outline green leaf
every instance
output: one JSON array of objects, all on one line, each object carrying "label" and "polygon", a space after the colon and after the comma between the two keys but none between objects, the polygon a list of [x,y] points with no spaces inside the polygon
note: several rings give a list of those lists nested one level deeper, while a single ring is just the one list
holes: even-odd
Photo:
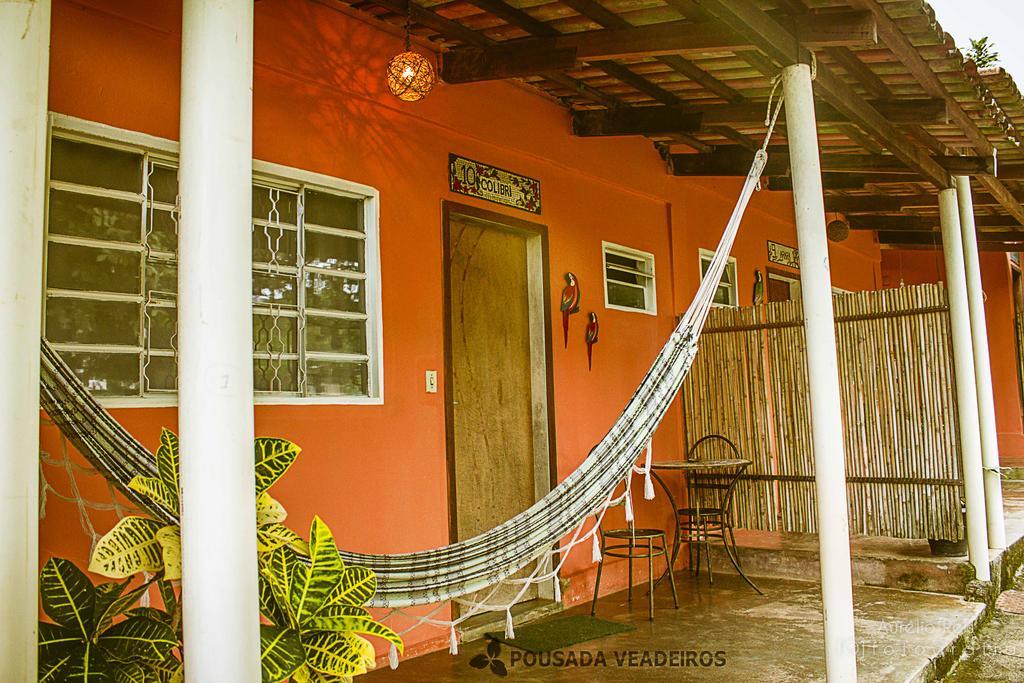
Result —
[{"label": "green leaf", "polygon": [[158,478],[136,475],[128,484],[129,488],[151,501],[175,513],[179,512],[179,503],[177,493]]},{"label": "green leaf", "polygon": [[342,577],[344,565],[339,555],[330,528],[316,515],[311,525],[309,545],[309,567],[300,564],[296,568],[295,576],[298,580],[291,586],[292,604],[295,615],[301,624],[320,609],[335,590]]},{"label": "green leaf", "polygon": [[301,450],[299,446],[287,440],[277,438],[261,437],[255,439],[255,455],[256,491],[258,495],[271,487],[288,469],[292,464]]},{"label": "green leaf", "polygon": [[68,560],[61,558],[52,558],[46,562],[40,576],[40,593],[44,612],[59,625],[76,629],[85,640],[91,638],[96,597],[95,590],[92,583],[84,573]]},{"label": "green leaf", "polygon": [[345,567],[340,580],[323,605],[339,605],[360,606],[364,605],[375,595],[377,588],[377,582],[375,574],[367,568],[352,565]]},{"label": "green leaf", "polygon": [[159,529],[156,533],[156,539],[160,547],[164,570],[164,579],[169,580],[181,580],[182,568],[180,527],[172,524]]},{"label": "green leaf", "polygon": [[159,580],[157,583],[159,593],[164,604],[165,611],[169,614],[173,615],[177,609],[178,603],[178,599],[174,589],[174,585],[169,580]]},{"label": "green leaf", "polygon": [[100,648],[88,641],[73,660],[69,663],[69,667],[63,680],[72,683],[113,683],[113,678],[111,674],[105,657]]},{"label": "green leaf", "polygon": [[[161,430],[160,445],[156,453],[156,459],[159,477],[165,486],[173,492],[175,501],[180,498],[179,477],[179,442],[177,436],[169,430],[165,428]],[[179,510],[176,503],[173,510]]]},{"label": "green leaf", "polygon": [[304,624],[308,629],[320,631],[347,632],[357,633],[379,637],[395,645],[400,652],[404,652],[404,644],[400,636],[387,626],[375,620],[363,609],[363,614],[354,614],[345,612],[361,609],[345,606],[335,606],[326,608]]},{"label": "green leaf", "polygon": [[305,654],[302,642],[297,631],[288,627],[261,625],[261,657],[262,679],[263,683],[277,683],[287,678],[305,662]]},{"label": "green leaf", "polygon": [[98,541],[88,570],[113,578],[125,578],[141,571],[156,572],[163,568],[162,551],[155,534],[163,525],[153,520],[137,516],[129,516],[120,520],[117,525]]},{"label": "green leaf", "polygon": [[171,619],[171,615],[157,608],[151,607],[139,607],[134,609],[130,610],[125,613],[127,617],[140,617],[163,623],[170,625]]},{"label": "green leaf", "polygon": [[279,608],[287,612],[289,621],[293,625],[297,624],[296,614],[291,603],[293,587],[299,580],[298,573],[306,568],[299,561],[295,553],[290,548],[283,546],[270,553],[261,563],[262,571],[268,582],[275,600]]},{"label": "green leaf", "polygon": [[120,583],[105,583],[96,587],[97,594],[94,625],[94,633],[100,632],[107,628],[114,618],[125,612],[141,598],[149,589],[153,582],[152,580],[148,581],[125,593],[123,591],[131,581],[130,579]]},{"label": "green leaf", "polygon": [[270,620],[273,624],[281,626],[289,625],[291,621],[285,608],[280,605],[275,595],[271,584],[271,580],[261,571],[259,577],[259,595],[260,611],[263,616]]},{"label": "green leaf", "polygon": [[39,622],[38,633],[39,680],[56,681],[62,677],[62,672],[68,668],[71,660],[76,656],[76,651],[82,648],[85,642],[81,633],[75,629],[63,627],[47,622]]},{"label": "green leaf", "polygon": [[286,545],[303,554],[309,554],[309,546],[299,535],[284,525],[276,523],[258,527],[257,534],[257,542],[258,552],[263,553],[270,552],[281,546]]},{"label": "green leaf", "polygon": [[354,634],[348,633],[314,632],[308,635],[303,634],[303,644],[305,648],[307,665],[318,672],[334,676],[355,676],[363,674],[375,664],[373,646],[366,640]]},{"label": "green leaf", "polygon": [[117,663],[113,676],[114,683],[159,683],[159,678],[156,673],[146,668],[142,665],[136,662]]},{"label": "green leaf", "polygon": [[119,623],[110,628],[100,635],[98,643],[113,656],[119,659],[131,661],[141,660],[155,662],[163,661],[173,648],[179,644],[176,634],[167,624],[144,617],[133,617]]},{"label": "green leaf", "polygon": [[265,490],[257,496],[257,526],[262,526],[270,524],[284,522],[287,517],[287,513],[283,505],[271,496]]}]

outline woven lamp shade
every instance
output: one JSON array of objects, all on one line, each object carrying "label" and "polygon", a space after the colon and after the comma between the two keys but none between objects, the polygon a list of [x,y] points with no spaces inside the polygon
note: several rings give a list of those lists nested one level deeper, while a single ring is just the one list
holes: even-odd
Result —
[{"label": "woven lamp shade", "polygon": [[827,230],[826,230],[828,239],[833,242],[842,242],[849,236],[850,226],[846,221],[837,219],[832,221],[827,224]]},{"label": "woven lamp shade", "polygon": [[414,51],[407,50],[398,54],[390,60],[387,69],[387,84],[390,91],[393,95],[404,101],[411,102],[419,101],[427,96],[436,82],[434,67],[428,58]]}]

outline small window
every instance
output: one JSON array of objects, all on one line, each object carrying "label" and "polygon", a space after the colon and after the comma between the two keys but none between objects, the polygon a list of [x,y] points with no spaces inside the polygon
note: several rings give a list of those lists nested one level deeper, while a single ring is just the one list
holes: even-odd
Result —
[{"label": "small window", "polygon": [[606,307],[615,309],[656,314],[656,299],[654,258],[653,254],[609,243],[602,242],[603,249]]},{"label": "small window", "polygon": [[[737,278],[737,267],[735,257],[730,257],[724,270],[713,300],[713,305],[734,307],[738,305]],[[702,249],[699,252],[701,279],[703,279],[714,257],[714,252]]]},{"label": "small window", "polygon": [[801,295],[801,288],[800,281],[796,278],[779,273],[773,272],[768,272],[767,277],[767,302],[791,301],[800,299]]}]

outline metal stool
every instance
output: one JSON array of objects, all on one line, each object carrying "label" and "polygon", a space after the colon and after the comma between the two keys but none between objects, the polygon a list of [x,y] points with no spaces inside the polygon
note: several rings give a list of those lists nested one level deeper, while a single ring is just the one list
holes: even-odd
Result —
[{"label": "metal stool", "polygon": [[[632,603],[633,559],[647,559],[649,572],[648,578],[649,590],[649,620],[654,621],[654,588],[653,557],[662,556],[666,558],[667,568],[675,609],[679,607],[665,532],[659,529],[637,529],[598,530],[601,536],[601,549],[602,557],[619,557],[628,559],[628,601]],[[591,616],[595,616],[600,584],[604,562],[603,559],[598,568],[592,605]],[[627,541],[626,542],[612,545],[607,544],[608,539]],[[645,545],[637,542],[646,541]]]}]

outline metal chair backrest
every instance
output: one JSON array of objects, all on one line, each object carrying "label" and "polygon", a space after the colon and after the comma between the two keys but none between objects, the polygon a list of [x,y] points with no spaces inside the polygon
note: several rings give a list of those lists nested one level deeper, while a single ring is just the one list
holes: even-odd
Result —
[{"label": "metal chair backrest", "polygon": [[[727,512],[731,506],[733,494],[740,474],[746,469],[746,465],[738,465],[721,469],[691,472],[688,481],[690,500],[689,505],[702,510]],[[693,444],[687,453],[686,460],[694,462],[725,460],[737,460],[742,459],[739,450],[731,440],[722,435],[712,434],[703,437]]]}]

